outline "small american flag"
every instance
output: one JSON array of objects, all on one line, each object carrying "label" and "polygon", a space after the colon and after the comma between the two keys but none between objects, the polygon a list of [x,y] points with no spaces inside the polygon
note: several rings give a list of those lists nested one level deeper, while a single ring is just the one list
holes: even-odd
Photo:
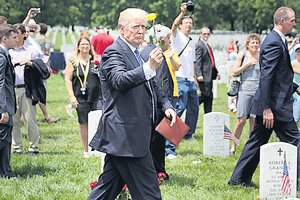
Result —
[{"label": "small american flag", "polygon": [[232,140],[234,141],[236,145],[240,146],[240,140],[234,136],[227,126],[224,124],[224,139]]},{"label": "small american flag", "polygon": [[290,179],[288,174],[288,170],[286,161],[286,157],[284,154],[284,166],[283,170],[282,183],[281,191],[286,194],[291,195],[291,184]]}]

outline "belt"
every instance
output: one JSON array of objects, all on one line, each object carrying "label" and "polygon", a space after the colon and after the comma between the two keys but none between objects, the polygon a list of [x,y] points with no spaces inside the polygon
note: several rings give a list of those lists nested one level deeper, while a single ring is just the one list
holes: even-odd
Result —
[{"label": "belt", "polygon": [[25,86],[25,84],[19,84],[14,86],[16,87],[14,88],[24,88]]}]

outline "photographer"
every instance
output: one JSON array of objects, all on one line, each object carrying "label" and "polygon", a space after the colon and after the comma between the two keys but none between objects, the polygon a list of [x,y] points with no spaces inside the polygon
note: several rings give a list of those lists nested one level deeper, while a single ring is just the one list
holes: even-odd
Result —
[{"label": "photographer", "polygon": [[[183,139],[191,140],[195,139],[192,135],[195,131],[198,118],[199,104],[198,105],[197,90],[198,84],[195,77],[195,44],[193,40],[189,36],[191,31],[193,27],[194,22],[192,16],[185,16],[189,5],[189,11],[193,11],[193,5],[191,8],[191,0],[187,3],[182,3],[180,8],[181,12],[174,21],[172,27],[172,36],[171,34],[172,47],[177,50],[182,65],[176,73],[179,95],[176,105],[176,112],[180,118],[186,108],[186,116],[185,123],[191,128]],[[175,147],[176,146],[167,140],[166,143],[166,154],[167,158],[172,159],[176,158]],[[178,31],[178,27],[180,28]]]}]

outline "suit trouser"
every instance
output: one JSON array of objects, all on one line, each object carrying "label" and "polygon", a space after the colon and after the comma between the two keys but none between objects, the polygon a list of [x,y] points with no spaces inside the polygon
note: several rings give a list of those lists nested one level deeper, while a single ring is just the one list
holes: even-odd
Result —
[{"label": "suit trouser", "polygon": [[204,103],[204,112],[205,114],[211,112],[212,112],[212,107],[213,97],[212,88],[213,84],[211,80],[211,82],[202,82],[198,81],[199,88],[201,93],[198,97],[199,102],[199,106],[202,103]]},{"label": "suit trouser", "polygon": [[160,134],[154,130],[152,132],[151,138],[150,149],[153,160],[153,163],[157,174],[161,172],[165,173],[168,176],[165,169],[165,145],[166,139]]},{"label": "suit trouser", "polygon": [[154,168],[150,151],[148,151],[147,156],[139,158],[127,157],[119,157],[106,154],[104,169],[103,173],[99,177],[98,182],[92,191],[87,200],[114,200],[120,192],[126,183],[131,195],[134,200],[161,200],[161,195],[158,183],[157,175]]},{"label": "suit trouser", "polygon": [[263,145],[267,143],[274,129],[276,133],[281,142],[285,142],[297,146],[297,177],[299,177],[300,167],[299,159],[300,149],[300,134],[298,130],[297,126],[294,120],[286,122],[275,120],[274,123],[273,129],[267,129],[263,124],[263,120],[262,116],[256,116],[255,125],[253,130],[247,142],[244,147],[244,148],[233,173],[230,180],[231,181],[237,184],[250,184],[253,174],[255,171],[259,162],[260,148]]},{"label": "suit trouser", "polygon": [[37,123],[36,118],[37,111],[36,110],[36,106],[32,104],[32,99],[26,97],[26,92],[25,88],[15,88],[16,96],[17,108],[16,113],[13,117],[14,124],[12,134],[12,145],[15,151],[19,152],[23,152],[24,150],[21,129],[21,115],[22,113],[26,126],[28,135],[29,147],[29,151],[38,151],[39,135]]},{"label": "suit trouser", "polygon": [[[12,171],[12,169],[10,165],[11,149],[11,143],[6,141],[7,140],[0,140],[0,177],[13,177],[14,175]],[[2,125],[1,123],[0,127],[1,135],[11,134],[12,128],[11,126]]]}]

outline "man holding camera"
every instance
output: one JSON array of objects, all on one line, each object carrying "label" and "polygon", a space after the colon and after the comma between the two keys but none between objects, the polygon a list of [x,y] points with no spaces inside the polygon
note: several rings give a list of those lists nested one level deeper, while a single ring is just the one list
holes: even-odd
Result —
[{"label": "man holding camera", "polygon": [[[191,140],[195,139],[192,135],[195,131],[198,118],[199,104],[198,105],[197,90],[198,85],[195,76],[195,44],[189,35],[193,27],[194,22],[192,16],[185,16],[187,9],[187,3],[182,3],[180,8],[181,12],[178,16],[174,21],[172,27],[172,36],[171,34],[172,47],[177,50],[181,63],[182,64],[179,70],[176,72],[179,94],[176,105],[176,111],[178,116],[182,115],[186,108],[186,114],[185,123],[191,128],[183,139]],[[175,147],[176,146],[167,140],[166,143],[166,154],[167,158],[172,159],[176,158]],[[189,11],[193,11],[193,6],[191,10],[189,6]],[[179,26],[180,30],[177,30]]]}]

